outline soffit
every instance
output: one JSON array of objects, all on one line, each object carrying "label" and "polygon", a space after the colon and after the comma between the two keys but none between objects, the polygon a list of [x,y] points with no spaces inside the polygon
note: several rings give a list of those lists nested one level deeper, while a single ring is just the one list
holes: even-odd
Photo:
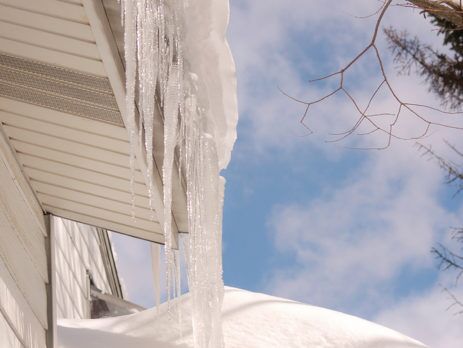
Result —
[{"label": "soffit", "polygon": [[[156,242],[163,243],[162,231],[157,213],[150,208],[145,177],[137,167],[134,177],[135,206],[133,210],[130,183],[129,153],[130,149],[126,129],[102,58],[84,7],[80,0],[0,0],[0,122],[19,163],[44,212]],[[173,215],[179,230],[186,231],[186,217],[183,200],[183,191],[179,183],[175,190]],[[156,158],[158,170],[163,158]],[[158,193],[163,191],[158,182]]]}]

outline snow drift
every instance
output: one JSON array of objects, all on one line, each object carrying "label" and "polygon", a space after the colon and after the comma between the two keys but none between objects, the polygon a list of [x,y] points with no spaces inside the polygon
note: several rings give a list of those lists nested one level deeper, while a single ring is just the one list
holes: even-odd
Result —
[{"label": "snow drift", "polygon": [[[362,319],[341,313],[280,298],[233,288],[226,288],[222,312],[224,341],[227,348],[273,348],[299,347],[322,348],[424,348],[423,344],[387,328]],[[63,348],[128,348],[188,348],[193,347],[190,300],[188,293],[172,302],[174,310],[168,311],[167,304],[135,314],[120,317],[89,320],[60,320],[58,328],[58,347]]]}]

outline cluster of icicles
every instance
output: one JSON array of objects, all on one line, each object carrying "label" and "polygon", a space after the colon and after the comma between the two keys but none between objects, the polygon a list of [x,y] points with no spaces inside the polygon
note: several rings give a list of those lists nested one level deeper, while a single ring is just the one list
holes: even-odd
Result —
[{"label": "cluster of icicles", "polygon": [[189,291],[192,303],[193,333],[195,348],[217,348],[223,346],[223,341],[220,315],[223,295],[221,248],[221,233],[223,184],[219,176],[218,160],[215,140],[210,129],[213,122],[206,106],[198,95],[198,81],[202,78],[190,72],[183,54],[184,23],[183,19],[189,1],[175,0],[121,0],[124,31],[126,75],[126,119],[131,147],[130,163],[133,174],[135,167],[135,159],[137,155],[144,157],[151,207],[155,207],[153,196],[153,175],[155,168],[153,161],[153,126],[156,112],[161,112],[164,118],[164,152],[162,169],[163,203],[162,225],[165,239],[166,277],[168,301],[180,293],[179,261],[173,238],[172,201],[172,177],[174,168],[178,168],[186,190],[189,234],[186,258]]}]

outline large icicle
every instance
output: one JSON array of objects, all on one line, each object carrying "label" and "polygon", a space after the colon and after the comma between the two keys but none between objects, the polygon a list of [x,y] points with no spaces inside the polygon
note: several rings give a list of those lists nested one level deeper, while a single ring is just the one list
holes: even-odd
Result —
[{"label": "large icicle", "polygon": [[177,138],[177,130],[179,106],[179,94],[178,90],[179,82],[179,71],[177,66],[173,65],[170,70],[166,91],[164,98],[164,146],[163,175],[163,181],[164,187],[163,191],[164,211],[164,229],[167,269],[167,277],[168,299],[170,299],[170,290],[175,279],[174,256],[172,252],[172,187],[172,176]]},{"label": "large icicle", "polygon": [[159,308],[160,304],[161,297],[160,274],[161,248],[160,244],[152,243],[151,246],[152,271],[153,275],[153,289],[156,308]]},{"label": "large icicle", "polygon": [[[154,113],[160,110],[164,119],[164,156],[162,170],[164,211],[156,213],[162,214],[165,243],[167,296],[168,300],[180,293],[179,256],[173,249],[172,230],[172,172],[177,166],[186,187],[189,239],[186,254],[188,283],[192,304],[192,323],[195,348],[223,348],[223,341],[220,315],[223,295],[221,240],[221,229],[224,182],[219,173],[226,165],[235,138],[236,112],[234,66],[225,39],[228,10],[228,0],[122,0],[125,44],[127,126],[131,147],[131,170],[135,171],[135,154],[138,144],[144,144],[150,202],[153,194],[153,139]],[[136,105],[140,112],[137,121]]]},{"label": "large icicle", "polygon": [[124,43],[125,61],[126,65],[125,69],[126,75],[126,107],[127,121],[126,126],[130,144],[130,164],[131,174],[130,183],[132,202],[132,216],[134,216],[135,198],[134,188],[135,168],[135,154],[138,146],[137,131],[136,133],[135,100],[136,70],[137,64],[135,52],[136,52],[136,8],[130,0],[122,0],[121,3],[122,8],[121,12],[123,17],[124,29]]},{"label": "large icicle", "polygon": [[223,296],[223,289],[221,256],[221,228],[223,183],[219,178],[218,158],[214,140],[208,128],[211,126],[205,110],[200,107],[197,100],[197,77],[191,74],[190,85],[186,95],[185,113],[181,119],[182,151],[181,161],[186,179],[189,226],[188,275],[190,294],[192,301],[193,335],[196,347],[223,347],[223,341],[220,316]]},{"label": "large icicle", "polygon": [[166,246],[165,250],[167,267],[167,290],[168,298],[173,297],[178,287],[177,281],[172,238],[171,195],[172,195],[171,178],[173,156],[176,142],[176,121],[178,116],[181,89],[180,90],[183,63],[179,48],[179,29],[176,16],[182,2],[176,1],[169,2],[162,0],[122,0],[122,17],[124,26],[126,73],[126,104],[128,121],[127,126],[131,146],[130,157],[132,196],[132,206],[135,205],[133,188],[135,165],[135,153],[137,148],[143,144],[144,150],[137,153],[146,153],[145,161],[147,169],[145,175],[147,182],[151,209],[155,208],[153,198],[154,193],[153,180],[154,175],[153,142],[154,113],[157,108],[163,108],[165,121],[165,145],[163,169],[164,194],[163,198],[166,209],[158,214],[164,214],[164,221],[163,226]]}]

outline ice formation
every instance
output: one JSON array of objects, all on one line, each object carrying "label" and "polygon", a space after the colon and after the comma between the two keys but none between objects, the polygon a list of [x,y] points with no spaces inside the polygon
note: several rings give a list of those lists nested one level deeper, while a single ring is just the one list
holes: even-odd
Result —
[{"label": "ice formation", "polygon": [[155,112],[161,112],[164,118],[164,156],[162,170],[164,212],[162,224],[165,238],[166,278],[168,300],[180,293],[179,259],[177,251],[173,250],[172,223],[172,171],[178,167],[186,187],[189,241],[186,252],[189,289],[192,300],[192,322],[195,347],[214,348],[223,347],[223,341],[220,315],[223,295],[221,248],[221,229],[224,181],[219,174],[229,161],[231,149],[236,136],[236,107],[234,66],[224,34],[228,23],[228,0],[198,0],[194,1],[172,0],[121,0],[124,29],[126,73],[126,124],[131,145],[130,164],[134,173],[136,149],[142,144],[146,162],[150,201],[153,206],[153,129]]},{"label": "ice formation", "polygon": [[161,300],[161,296],[160,275],[160,259],[161,248],[159,244],[153,243],[152,242],[151,249],[152,268],[153,278],[153,287],[155,299],[155,304],[157,309],[158,308],[160,304]]}]

